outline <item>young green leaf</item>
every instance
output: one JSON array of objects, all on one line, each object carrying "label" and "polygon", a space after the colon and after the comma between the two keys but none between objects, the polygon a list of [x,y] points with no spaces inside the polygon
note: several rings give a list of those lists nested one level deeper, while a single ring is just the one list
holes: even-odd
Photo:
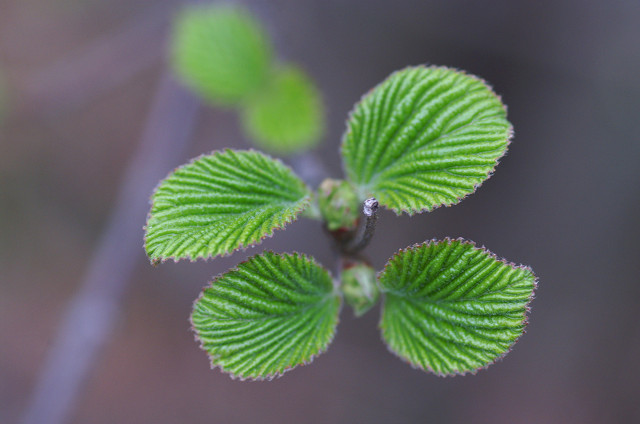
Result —
[{"label": "young green leaf", "polygon": [[386,296],[380,325],[384,339],[392,351],[413,365],[440,375],[462,374],[475,371],[490,364],[507,353],[511,347],[522,334],[527,321],[526,313],[536,285],[536,279],[531,269],[503,262],[487,251],[475,247],[470,241],[448,240],[434,241],[411,247],[396,254],[388,263],[379,277],[381,288]]},{"label": "young green leaf", "polygon": [[255,93],[264,84],[272,62],[272,49],[270,41],[260,24],[246,11],[238,7],[214,5],[189,6],[179,14],[175,22],[172,40],[172,63],[176,72],[187,85],[208,100],[216,104],[227,105],[237,104]]},{"label": "young green leaf", "polygon": [[349,118],[342,146],[343,161],[347,176],[359,187],[361,199],[374,195],[379,202],[397,213],[406,212],[410,214],[457,203],[487,179],[506,150],[512,130],[506,118],[506,110],[501,101],[483,81],[476,77],[448,68],[418,66],[405,69],[394,73],[370,92],[356,105]]},{"label": "young green leaf", "polygon": [[278,376],[298,365],[307,363],[327,348],[335,333],[340,306],[340,298],[335,292],[330,274],[312,259],[304,255],[278,254],[267,252],[255,256],[214,280],[195,303],[191,319],[195,331],[203,349],[208,352],[213,367],[217,366],[236,377],[258,379]]},{"label": "young green leaf", "polygon": [[287,167],[280,162],[256,151],[239,151],[228,150],[203,156],[176,170],[163,180],[152,197],[152,206],[146,229],[146,252],[153,262],[167,259],[204,258],[227,254],[239,248],[255,244],[292,221],[309,205],[311,193],[302,181]]},{"label": "young green leaf", "polygon": [[285,154],[293,153],[313,147],[321,137],[324,123],[322,102],[319,94],[312,81],[300,70],[292,65],[276,70],[263,90],[250,99],[243,110],[242,121],[245,129],[258,145],[270,151]]}]

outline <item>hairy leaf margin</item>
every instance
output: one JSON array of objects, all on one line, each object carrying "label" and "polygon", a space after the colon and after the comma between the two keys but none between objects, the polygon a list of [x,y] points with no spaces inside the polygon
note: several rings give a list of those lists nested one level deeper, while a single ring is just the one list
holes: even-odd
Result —
[{"label": "hairy leaf margin", "polygon": [[[538,286],[538,279],[529,266],[517,265],[499,257],[484,247],[477,247],[474,242],[462,238],[452,239],[446,238],[441,240],[433,239],[422,243],[418,243],[403,249],[398,250],[389,260],[382,271],[378,275],[378,281],[382,292],[384,296],[381,305],[381,314],[379,326],[383,340],[389,351],[413,367],[427,371],[443,377],[456,375],[475,374],[480,370],[485,369],[497,361],[503,359],[512,349],[515,344],[526,331],[526,327],[529,321],[530,305],[535,295],[535,291]],[[488,361],[484,365],[461,370],[450,370],[446,372],[437,371],[407,356],[406,352],[401,352],[389,342],[389,338],[385,334],[384,326],[390,289],[386,287],[382,279],[387,271],[392,266],[394,261],[400,261],[405,253],[424,247],[427,248],[445,243],[450,246],[456,244],[463,245],[491,260],[498,264],[516,271],[520,271],[531,277],[528,281],[531,285],[531,289],[526,299],[522,304],[521,320],[520,321],[521,331],[509,341],[508,347]]]},{"label": "hairy leaf margin", "polygon": [[[172,258],[176,262],[182,259],[196,260],[228,255],[237,250],[242,250],[260,243],[264,238],[273,236],[274,230],[281,229],[298,218],[303,211],[310,205],[312,194],[310,190],[300,178],[287,166],[280,161],[256,150],[238,150],[226,149],[221,151],[214,151],[209,154],[204,154],[177,168],[171,172],[159,183],[151,197],[151,207],[144,230],[145,250],[151,261],[155,264]],[[157,217],[158,212],[165,212],[172,207],[181,207],[165,194],[173,189],[165,187],[173,178],[190,172],[191,168],[208,159],[231,158],[235,160],[241,157],[258,159],[264,167],[268,165],[276,168],[282,177],[286,177],[297,192],[293,193],[294,199],[289,199],[291,204],[281,210],[279,216],[272,216],[272,224],[258,236],[245,237],[242,241],[239,234],[232,246],[220,246],[216,249],[210,249],[202,253],[168,251],[164,251],[160,241],[165,241],[169,244],[174,243],[171,238],[172,234],[158,241],[155,232],[167,224]],[[237,179],[228,185],[234,185],[250,197],[254,196],[258,197],[249,181],[244,181],[236,175]],[[208,194],[212,196],[217,195],[215,191],[205,191],[201,187],[196,190],[196,194]],[[192,175],[186,175],[187,183],[197,187],[201,182],[188,180]],[[208,184],[220,187],[225,183],[218,180]],[[208,224],[220,229],[221,222],[213,221]],[[253,170],[257,172],[264,172],[264,168],[253,166]],[[162,209],[158,204],[159,197],[164,202]],[[245,212],[241,214],[237,214],[236,219],[249,214]],[[278,184],[272,181],[261,182],[273,185]],[[225,245],[225,240],[219,240],[218,245]],[[224,231],[231,227],[223,227],[220,232]],[[255,208],[254,215],[258,212],[260,208]],[[232,193],[237,196],[243,192]],[[189,248],[183,246],[183,251]],[[228,219],[234,219],[231,215]],[[224,207],[231,207],[230,204]]]},{"label": "hairy leaf margin", "polygon": [[[223,372],[228,373],[233,379],[246,380],[271,380],[278,377],[300,365],[310,364],[317,356],[325,352],[333,340],[337,329],[343,299],[337,291],[330,273],[311,256],[295,252],[291,254],[277,254],[268,250],[249,258],[230,270],[217,276],[201,293],[194,303],[190,321],[194,337],[209,357],[211,369],[219,368]],[[311,283],[323,285],[320,289],[324,292],[324,302],[329,302],[330,322],[326,323],[324,338],[320,342],[313,340],[316,336],[307,338],[307,344],[316,344],[296,359],[292,361],[293,353],[288,356],[289,363],[269,372],[256,372],[256,367],[265,366],[259,361],[244,368],[226,363],[229,357],[241,356],[251,345],[251,340],[241,341],[228,352],[224,352],[224,346],[215,347],[201,335],[201,331],[208,316],[206,308],[206,295],[218,296],[228,308],[220,307],[216,313],[223,315],[242,314],[242,309],[246,312],[257,308],[272,309],[279,305],[289,307],[292,299],[282,299],[294,289],[299,288],[291,285],[293,277],[287,283],[288,287],[268,287],[264,284],[261,288],[253,284],[259,281],[261,285],[267,282],[265,275],[250,274],[261,266],[272,270],[279,265],[273,259],[285,261],[290,264],[298,261],[305,262],[307,275],[299,275],[299,268],[289,274],[285,272],[281,277],[285,280],[295,273],[294,277],[310,278],[309,271],[317,273],[321,280]],[[272,299],[262,299],[250,305],[242,300],[242,296],[268,296]],[[254,338],[255,355],[265,354],[261,350],[273,347],[267,344],[256,346]],[[243,281],[243,277],[252,276],[253,282]],[[226,340],[234,342],[234,335],[230,334]],[[306,328],[318,329],[321,325],[317,324]],[[302,312],[308,311],[313,305],[302,308]],[[218,321],[234,320],[228,316]],[[251,319],[234,318],[238,320],[247,322]],[[304,297],[303,293],[296,292],[293,297],[297,295]],[[256,317],[256,320],[269,319]],[[240,336],[236,332],[235,340]],[[272,348],[268,353],[274,353]],[[216,305],[209,304],[215,309]]]},{"label": "hairy leaf margin", "polygon": [[[382,205],[388,207],[398,215],[404,212],[410,215],[432,210],[441,206],[452,206],[471,194],[492,175],[500,159],[506,152],[513,135],[513,128],[506,118],[506,106],[488,83],[479,77],[456,69],[446,67],[421,65],[409,67],[394,72],[363,96],[351,110],[341,145],[343,166],[348,178],[359,188],[360,200],[374,195]],[[443,143],[451,133],[469,127],[469,122],[448,133],[435,135],[441,122],[433,122],[442,111],[448,117],[451,105],[446,102],[433,112],[429,112],[427,106],[446,97],[439,93],[434,97],[422,96],[440,84],[448,77],[457,79],[455,84],[467,83],[479,92],[488,95],[484,100],[495,102],[494,111],[502,115],[503,126],[498,147],[489,149],[500,154],[482,152],[468,156],[474,164],[456,164],[454,159],[460,160],[462,155],[441,156],[429,155],[429,145],[439,141],[441,153],[460,146]],[[402,137],[400,141],[396,140],[391,152],[397,156],[398,149],[402,150],[401,156],[396,158],[395,171],[405,174],[421,172],[432,176],[430,180],[388,175],[386,181],[384,173],[393,174],[394,163],[387,163],[378,169],[380,160],[389,161],[383,155],[391,143],[380,144],[380,138],[385,135],[393,138]],[[463,104],[468,97],[454,97],[453,101],[469,107],[456,117],[473,110],[471,106]],[[370,129],[375,133],[371,140],[361,140]],[[417,139],[418,135],[425,138],[417,149],[412,146]],[[401,169],[398,164],[412,156],[426,156],[413,158]],[[425,108],[417,108],[414,102],[425,103]],[[428,131],[435,132],[430,139],[425,135]],[[442,164],[446,166],[436,175],[438,167]],[[447,124],[459,121],[451,117]],[[472,170],[473,167],[482,168],[482,172]],[[434,81],[432,86],[419,86]],[[432,78],[429,73],[442,74]],[[419,120],[428,117],[426,124]],[[407,81],[408,76],[418,81]],[[466,148],[471,147],[473,143],[467,143]],[[435,171],[428,168],[435,165]],[[450,91],[453,85],[445,89]],[[358,128],[357,124],[367,128]],[[421,94],[418,89],[425,89]],[[398,94],[398,90],[406,91]],[[376,107],[381,110],[372,111]],[[408,115],[410,122],[406,122]]]}]

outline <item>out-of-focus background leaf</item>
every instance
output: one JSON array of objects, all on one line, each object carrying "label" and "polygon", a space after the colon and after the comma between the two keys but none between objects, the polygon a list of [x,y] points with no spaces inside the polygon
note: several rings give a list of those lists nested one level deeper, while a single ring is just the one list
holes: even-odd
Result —
[{"label": "out-of-focus background leaf", "polygon": [[[640,83],[640,3],[632,1],[428,1],[248,0],[242,2],[265,23],[281,59],[298,63],[317,81],[328,111],[326,140],[316,151],[334,178],[342,175],[338,149],[349,109],[367,91],[396,69],[423,63],[457,67],[487,79],[507,105],[516,134],[509,151],[491,179],[459,205],[410,218],[383,212],[369,254],[378,270],[398,248],[436,237],[466,237],[510,260],[532,266],[540,280],[528,330],[506,359],[473,376],[442,379],[410,368],[386,351],[377,329],[379,309],[356,321],[345,307],[333,345],[313,363],[272,382],[243,383],[208,368],[208,359],[193,340],[188,321],[192,303],[209,279],[262,249],[307,252],[332,269],[330,245],[316,222],[301,219],[259,247],[211,262],[168,264],[153,269],[143,255],[141,221],[139,260],[112,337],[105,347],[71,415],[72,423],[278,422],[358,422],[591,423],[640,421],[640,323],[638,319],[640,208]],[[140,137],[158,79],[166,68],[164,32],[181,1],[65,0],[3,0],[0,4],[0,63],[11,101],[0,131],[0,423],[17,423],[29,399],[68,302],[77,289],[114,202],[123,172]],[[222,147],[248,148],[234,112],[206,109],[200,116],[188,154],[176,162]]]}]

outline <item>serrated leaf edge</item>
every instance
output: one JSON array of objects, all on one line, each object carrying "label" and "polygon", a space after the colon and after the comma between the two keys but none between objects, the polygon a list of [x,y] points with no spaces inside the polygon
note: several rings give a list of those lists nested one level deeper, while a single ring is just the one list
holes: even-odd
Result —
[{"label": "serrated leaf edge", "polygon": [[232,380],[243,381],[271,381],[280,377],[299,366],[305,366],[310,364],[314,361],[316,357],[326,352],[335,338],[340,322],[340,316],[344,303],[342,294],[336,288],[335,280],[330,271],[316,260],[313,256],[295,251],[291,253],[277,253],[271,250],[265,250],[246,259],[240,262],[234,267],[222,273],[217,274],[201,291],[197,298],[192,302],[192,312],[196,305],[204,295],[205,291],[216,283],[218,279],[222,278],[227,273],[238,271],[240,266],[251,261],[256,257],[269,254],[277,256],[288,255],[299,257],[306,259],[325,270],[329,275],[333,284],[333,290],[330,296],[337,297],[341,300],[338,307],[336,323],[334,331],[325,348],[312,355],[301,363],[286,368],[281,372],[262,377],[257,377],[238,375],[234,374],[230,371],[226,370],[220,365],[214,364],[212,355],[204,348],[204,342],[199,337],[193,321],[193,313],[189,315],[190,330],[194,333],[194,339],[201,349],[206,353],[209,360],[210,370],[218,369],[223,373],[229,376]]},{"label": "serrated leaf edge", "polygon": [[[527,331],[527,326],[529,322],[529,316],[531,309],[531,303],[535,297],[535,292],[538,287],[538,279],[530,266],[516,264],[498,256],[489,250],[484,246],[478,247],[474,241],[468,240],[461,237],[455,238],[446,237],[443,239],[434,238],[421,243],[415,243],[409,246],[402,248],[395,252],[387,262],[382,270],[376,274],[376,281],[380,289],[381,294],[380,309],[380,320],[378,324],[382,343],[385,345],[388,351],[413,368],[431,373],[439,377],[451,377],[469,375],[476,375],[479,371],[484,370],[495,363],[503,360],[506,355],[511,352],[514,346]],[[525,305],[522,323],[523,327],[522,334],[515,338],[507,350],[483,366],[470,371],[446,373],[437,372],[428,367],[424,368],[421,366],[412,362],[391,348],[386,342],[382,336],[382,318],[386,301],[386,292],[379,282],[379,278],[385,271],[393,259],[408,250],[425,246],[428,247],[443,242],[450,244],[455,241],[469,245],[487,254],[493,259],[515,269],[522,269],[530,272],[533,277],[533,288]]]},{"label": "serrated leaf edge", "polygon": [[[344,132],[341,139],[340,150],[343,171],[347,180],[356,187],[357,193],[361,196],[360,201],[364,201],[365,199],[375,195],[370,191],[363,191],[360,186],[351,181],[346,170],[344,147],[348,130],[348,125],[357,107],[366,97],[370,95],[380,86],[393,76],[401,72],[419,68],[454,71],[481,82],[500,102],[506,115],[508,109],[507,105],[502,101],[502,97],[495,92],[492,85],[482,78],[466,71],[452,67],[424,64],[408,66],[399,70],[394,71],[360,97],[349,112],[345,123],[347,128]],[[448,207],[456,205],[469,196],[475,193],[479,187],[491,177],[492,177],[500,161],[507,153],[513,137],[514,133],[513,125],[507,120],[509,125],[505,148],[501,155],[495,159],[493,167],[488,172],[486,177],[482,182],[475,184],[472,191],[459,198],[453,203],[448,204],[444,203],[438,204],[430,208],[415,209],[411,208],[407,210],[388,207],[381,202],[381,205],[394,212],[397,216],[401,216],[403,212],[410,216],[426,212],[430,212],[441,207]]]},{"label": "serrated leaf edge", "polygon": [[149,200],[150,208],[143,227],[144,237],[143,249],[147,255],[147,231],[148,223],[151,217],[151,209],[153,206],[153,199],[156,193],[164,181],[177,171],[194,163],[204,157],[226,153],[230,151],[236,153],[258,153],[278,162],[289,170],[302,181],[308,194],[301,200],[305,201],[299,206],[295,208],[295,215],[285,221],[282,225],[273,227],[270,232],[263,235],[257,242],[247,245],[242,245],[231,251],[222,254],[192,257],[190,256],[181,257],[173,255],[160,258],[150,259],[150,263],[154,266],[161,264],[169,260],[173,260],[174,264],[184,260],[194,263],[200,260],[206,261],[220,257],[227,257],[239,251],[243,252],[260,244],[267,238],[271,238],[276,230],[284,230],[286,226],[300,218],[302,214],[311,204],[313,192],[303,180],[297,175],[293,169],[281,160],[259,150],[251,148],[242,150],[238,149],[224,148],[225,149],[212,151],[209,153],[204,153],[190,160],[186,163],[176,167],[160,180],[153,190]]}]

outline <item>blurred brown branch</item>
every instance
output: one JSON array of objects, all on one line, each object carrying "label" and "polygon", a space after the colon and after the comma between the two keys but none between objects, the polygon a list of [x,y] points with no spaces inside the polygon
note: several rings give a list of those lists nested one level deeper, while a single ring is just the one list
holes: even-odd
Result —
[{"label": "blurred brown branch", "polygon": [[181,161],[197,115],[198,103],[190,94],[185,92],[167,72],[160,81],[141,142],[124,177],[114,210],[102,236],[80,289],[72,300],[45,364],[24,418],[24,423],[63,423],[75,404],[78,393],[99,353],[110,334],[120,301],[127,287],[131,273],[136,263],[141,259],[143,234],[142,229],[147,211],[149,194],[161,178]]}]

